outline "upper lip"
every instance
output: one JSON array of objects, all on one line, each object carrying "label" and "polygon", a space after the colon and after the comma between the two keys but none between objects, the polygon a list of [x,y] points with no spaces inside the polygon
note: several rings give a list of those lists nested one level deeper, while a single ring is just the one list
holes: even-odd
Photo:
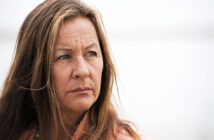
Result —
[{"label": "upper lip", "polygon": [[91,88],[87,87],[80,87],[76,88],[70,91],[75,92],[80,91],[91,90]]}]

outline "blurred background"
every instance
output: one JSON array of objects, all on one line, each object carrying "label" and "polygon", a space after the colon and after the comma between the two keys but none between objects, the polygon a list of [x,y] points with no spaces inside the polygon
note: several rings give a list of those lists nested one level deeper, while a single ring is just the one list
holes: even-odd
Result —
[{"label": "blurred background", "polygon": [[[144,133],[149,135],[152,140],[214,140],[214,0],[128,0],[85,0],[85,2],[93,6],[101,12],[108,35],[109,40],[114,61],[117,66],[120,101],[119,105],[121,116],[134,122]],[[0,85],[1,87],[8,72],[13,57],[16,38],[19,29],[27,14],[43,0],[0,0]]]}]

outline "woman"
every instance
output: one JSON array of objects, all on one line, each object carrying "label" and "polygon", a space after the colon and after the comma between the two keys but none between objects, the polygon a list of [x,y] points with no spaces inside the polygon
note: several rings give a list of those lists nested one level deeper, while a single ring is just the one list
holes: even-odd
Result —
[{"label": "woman", "polygon": [[124,140],[129,139],[136,140],[140,139],[139,135],[132,129],[128,123],[119,119],[110,100],[112,92],[112,86],[115,79],[115,72],[108,49],[108,45],[101,19],[95,11],[80,1],[74,0],[50,0],[44,2],[35,8],[28,16],[25,20],[20,30],[18,37],[15,58],[4,86],[0,102],[0,139],[3,140],[64,140],[106,140],[119,139]]}]

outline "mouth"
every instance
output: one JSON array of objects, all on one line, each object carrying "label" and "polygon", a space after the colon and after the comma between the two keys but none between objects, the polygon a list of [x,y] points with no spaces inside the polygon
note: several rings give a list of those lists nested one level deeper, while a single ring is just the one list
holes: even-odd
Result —
[{"label": "mouth", "polygon": [[92,89],[88,87],[81,87],[77,88],[73,89],[75,90],[71,90],[72,93],[81,94],[87,94],[92,91]]}]

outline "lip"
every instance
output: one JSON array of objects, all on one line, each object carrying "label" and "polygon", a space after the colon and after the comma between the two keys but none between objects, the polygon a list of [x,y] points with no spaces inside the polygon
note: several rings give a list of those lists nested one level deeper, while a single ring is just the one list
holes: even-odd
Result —
[{"label": "lip", "polygon": [[82,87],[84,88],[80,87],[78,88],[76,88],[70,91],[73,93],[80,94],[85,94],[89,93],[92,89],[88,87]]}]

